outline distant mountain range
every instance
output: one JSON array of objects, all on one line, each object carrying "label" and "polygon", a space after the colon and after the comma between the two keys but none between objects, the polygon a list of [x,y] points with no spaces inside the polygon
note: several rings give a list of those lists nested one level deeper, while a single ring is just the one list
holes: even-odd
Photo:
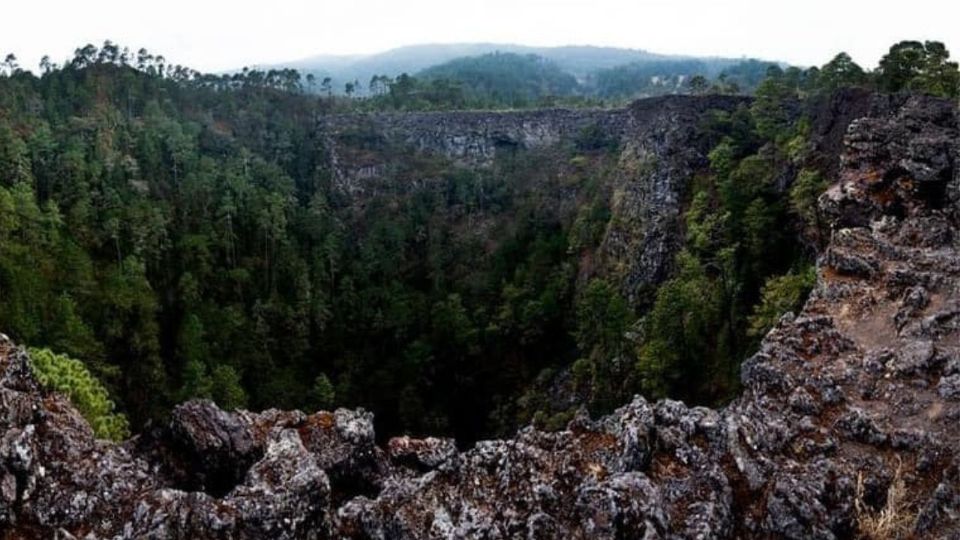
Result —
[{"label": "distant mountain range", "polygon": [[[379,75],[394,77],[404,73],[415,75],[458,59],[481,56],[497,52],[521,55],[534,55],[553,63],[560,70],[573,76],[581,84],[589,86],[599,73],[628,66],[633,72],[641,68],[648,72],[650,65],[675,66],[679,63],[689,68],[691,64],[699,66],[706,77],[715,77],[725,70],[746,60],[741,58],[696,57],[660,54],[638,49],[590,46],[537,47],[513,44],[483,43],[463,43],[459,44],[426,44],[407,46],[369,55],[321,55],[257,68],[294,68],[305,74],[313,74],[318,81],[330,76],[334,92],[341,93],[346,82],[359,81],[362,89],[367,87],[372,76]],[[660,75],[675,75],[672,71]]]}]

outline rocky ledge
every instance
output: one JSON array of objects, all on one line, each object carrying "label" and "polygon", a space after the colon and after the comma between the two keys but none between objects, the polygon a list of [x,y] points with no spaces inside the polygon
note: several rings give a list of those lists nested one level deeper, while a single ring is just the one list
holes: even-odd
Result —
[{"label": "rocky ledge", "polygon": [[394,438],[383,448],[376,446],[370,414],[344,409],[307,415],[299,411],[225,412],[208,402],[189,402],[177,408],[167,424],[120,445],[96,440],[87,424],[64,398],[40,388],[30,373],[25,353],[3,338],[0,347],[0,538],[739,538],[960,537],[960,264],[956,199],[960,184],[957,110],[949,102],[917,97],[874,97],[863,117],[850,123],[836,183],[821,199],[821,209],[833,227],[831,242],[820,258],[818,285],[800,314],[787,314],[742,368],[743,394],[723,409],[692,408],[671,400],[650,403],[639,397],[609,416],[593,421],[583,414],[562,431],[548,434],[528,427],[509,440],[484,441],[461,453],[450,440]]}]

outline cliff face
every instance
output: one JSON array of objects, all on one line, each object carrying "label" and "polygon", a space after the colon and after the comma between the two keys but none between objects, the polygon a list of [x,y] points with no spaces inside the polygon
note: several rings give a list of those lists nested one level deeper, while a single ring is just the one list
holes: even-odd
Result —
[{"label": "cliff face", "polygon": [[589,126],[596,126],[618,140],[626,132],[631,117],[624,109],[602,110],[581,110],[547,109],[515,112],[489,112],[485,111],[386,113],[332,115],[321,118],[319,128],[331,139],[330,149],[339,178],[361,177],[365,175],[352,159],[341,160],[338,151],[343,141],[337,138],[360,129],[367,129],[373,135],[407,144],[414,150],[442,155],[466,165],[488,165],[495,158],[497,151],[521,147],[526,149],[553,145],[573,139],[579,131]]},{"label": "cliff face", "polygon": [[729,110],[749,100],[743,98],[724,96],[691,97],[687,96],[667,96],[638,101],[626,109],[549,109],[497,112],[484,111],[384,113],[331,115],[319,118],[319,127],[329,145],[328,149],[338,178],[348,180],[364,176],[355,160],[348,158],[344,160],[340,150],[351,142],[349,137],[361,130],[369,135],[406,143],[414,150],[442,155],[468,165],[489,165],[498,152],[516,148],[534,148],[555,145],[575,140],[585,128],[596,128],[613,140],[633,138],[663,117],[691,116],[710,110]]},{"label": "cliff face", "polygon": [[[321,119],[319,127],[334,185],[348,205],[360,205],[376,193],[429,189],[437,180],[409,163],[417,155],[452,161],[456,166],[473,169],[490,167],[499,155],[583,144],[586,137],[603,137],[586,142],[617,147],[616,169],[603,189],[610,194],[611,218],[596,256],[597,268],[590,268],[619,284],[625,297],[633,303],[641,301],[640,294],[664,279],[681,240],[679,218],[683,199],[691,177],[708,166],[706,154],[716,142],[704,136],[703,123],[717,111],[729,112],[750,102],[747,98],[724,96],[670,96],[638,101],[626,109],[602,110],[549,110],[502,112],[403,113],[329,116]],[[556,177],[553,185],[543,186],[551,205],[573,207],[576,193]],[[415,169],[408,185],[398,187],[398,168]]]},{"label": "cliff face", "polygon": [[683,201],[694,175],[708,168],[707,154],[716,142],[704,137],[703,125],[710,115],[719,111],[728,112],[750,103],[744,98],[713,96],[703,99],[686,96],[674,96],[669,98],[637,101],[630,108],[630,128],[622,142],[611,200],[611,217],[599,250],[600,272],[619,284],[624,297],[633,305],[645,301],[644,294],[666,278],[675,255],[683,240],[680,221]]},{"label": "cliff face", "polygon": [[[722,409],[690,408],[676,401],[648,402],[640,397],[601,420],[578,417],[563,431],[548,434],[528,427],[509,440],[484,441],[461,453],[450,440],[394,438],[383,449],[375,444],[371,416],[362,411],[230,413],[207,402],[190,402],[177,408],[168,424],[121,445],[94,440],[89,427],[64,398],[41,389],[30,374],[25,354],[6,339],[0,342],[0,535],[9,538],[89,537],[237,538],[842,538],[871,532],[880,537],[956,538],[960,533],[960,272],[957,202],[960,186],[960,137],[956,107],[927,97],[866,97],[856,103],[863,116],[849,124],[835,184],[821,198],[821,208],[833,227],[833,236],[818,262],[818,285],[801,313],[785,315],[743,367],[744,394]],[[658,124],[649,124],[649,140],[633,143],[638,149],[657,144]],[[652,196],[639,189],[638,201]]]}]

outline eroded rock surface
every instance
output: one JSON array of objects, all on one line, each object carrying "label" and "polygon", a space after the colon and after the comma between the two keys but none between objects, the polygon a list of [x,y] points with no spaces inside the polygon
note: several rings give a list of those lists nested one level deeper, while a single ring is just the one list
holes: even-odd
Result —
[{"label": "eroded rock surface", "polygon": [[818,285],[801,313],[785,315],[742,368],[743,394],[724,409],[691,408],[671,400],[651,403],[639,397],[607,417],[592,420],[583,415],[555,434],[524,428],[512,439],[481,442],[461,453],[450,440],[397,438],[381,449],[375,444],[372,417],[363,411],[303,412],[223,412],[210,402],[189,402],[177,408],[168,423],[122,445],[96,441],[84,420],[64,398],[41,389],[30,374],[25,354],[5,338],[0,342],[0,529],[4,538],[847,538],[857,535],[899,485],[901,526],[892,533],[921,538],[960,537],[960,253],[956,236],[959,151],[957,109],[948,102],[920,97],[887,97],[863,103],[864,117],[851,123],[836,184],[821,199],[822,209],[834,227],[830,243],[818,262]]}]

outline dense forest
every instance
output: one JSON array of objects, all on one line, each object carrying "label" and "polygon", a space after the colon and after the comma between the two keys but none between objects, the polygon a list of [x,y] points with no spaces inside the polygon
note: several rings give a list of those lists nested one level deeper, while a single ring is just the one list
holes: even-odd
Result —
[{"label": "dense forest", "polygon": [[441,80],[452,80],[464,86],[466,100],[493,105],[504,104],[515,106],[522,106],[550,96],[571,96],[576,92],[578,83],[574,76],[563,71],[555,64],[535,55],[522,55],[493,53],[488,55],[458,59],[421,71],[418,76],[426,81]]},{"label": "dense forest", "polygon": [[751,59],[736,61],[712,62],[696,59],[649,59],[596,70],[578,79],[542,56],[496,53],[455,59],[415,73],[396,76],[375,75],[368,81],[353,80],[342,89],[333,88],[330,77],[317,81],[308,74],[304,89],[326,96],[330,104],[342,110],[427,110],[527,108],[531,107],[620,105],[637,98],[671,94],[753,94],[770,74],[781,74],[800,98],[843,86],[873,87],[883,91],[926,90],[949,96],[954,91],[947,80],[942,88],[930,89],[926,73],[947,62],[949,54],[940,42],[905,41],[897,44],[888,56],[911,66],[904,73],[894,74],[889,67],[870,72],[855,64],[849,56],[842,52],[824,66],[806,69]]},{"label": "dense forest", "polygon": [[724,93],[751,93],[766,77],[768,70],[781,68],[778,64],[756,60],[745,60],[729,65],[718,65],[695,59],[682,59],[630,63],[598,71],[593,78],[591,92],[603,98],[626,98],[677,93],[704,93],[712,85],[714,91]]},{"label": "dense forest", "polygon": [[[631,86],[617,88],[619,98],[685,91],[683,87],[671,87],[662,83],[667,80],[676,81],[679,76],[689,72],[688,66],[695,66],[695,73],[712,80],[727,71],[729,77],[743,71],[752,72],[755,65],[762,65],[757,82],[764,76],[763,70],[772,63],[752,59],[711,57],[692,57],[658,54],[642,50],[591,46],[532,47],[506,43],[463,43],[459,44],[427,44],[402,47],[370,55],[350,56],[319,56],[265,67],[260,69],[295,68],[304,76],[320,81],[328,80],[330,93],[345,95],[348,87],[354,96],[369,96],[375,92],[368,82],[374,77],[394,79],[405,73],[419,78],[422,73],[441,69],[455,76],[462,67],[475,76],[508,78],[517,76],[521,72],[507,73],[496,67],[496,58],[516,64],[513,68],[521,68],[525,59],[533,58],[548,69],[576,79],[577,85],[570,89],[574,95],[596,97],[603,89],[596,84],[599,74],[609,71],[644,72],[661,80],[655,81],[648,77],[642,80],[633,79]],[[317,85],[307,91],[322,93],[328,90]],[[741,86],[745,92],[754,86],[745,83]]]},{"label": "dense forest", "polygon": [[[309,75],[307,90],[325,96],[350,108],[362,105],[369,109],[511,109],[562,105],[571,106],[623,104],[634,98],[673,94],[702,93],[708,91],[731,94],[752,92],[765,77],[769,68],[779,69],[778,64],[753,60],[734,62],[709,62],[702,60],[645,60],[592,71],[579,80],[556,63],[537,55],[494,52],[479,56],[458,58],[420,71],[412,75],[404,73],[394,77],[375,75],[365,84],[359,80],[346,83],[343,89],[334,88],[331,77],[325,77],[318,83]],[[347,98],[336,101],[334,97]]]},{"label": "dense forest", "polygon": [[[318,116],[334,111],[451,109],[531,99],[531,81],[510,75],[495,86],[440,70],[430,77],[377,78],[375,95],[362,98],[309,93],[310,81],[291,69],[208,76],[107,42],[103,47],[85,46],[60,67],[44,59],[38,75],[21,69],[10,54],[0,68],[0,330],[32,348],[41,380],[72,395],[103,436],[118,437],[165,413],[174,402],[205,396],[228,408],[365,406],[375,411],[383,436],[401,431],[455,434],[461,441],[508,431],[532,417],[549,426],[559,425],[574,411],[557,407],[549,395],[559,379],[595,411],[609,410],[635,391],[704,403],[724,400],[736,389],[738,364],[784,311],[798,307],[812,283],[811,257],[820,231],[814,201],[828,181],[809,161],[809,125],[796,103],[820,98],[841,87],[862,86],[890,92],[909,90],[958,97],[958,69],[941,43],[902,42],[892,47],[875,71],[864,70],[843,53],[818,69],[765,67],[751,106],[715,117],[700,129],[714,142],[709,173],[693,179],[685,219],[686,245],[677,257],[675,274],[641,306],[627,305],[615,284],[600,278],[578,282],[577,253],[599,242],[611,216],[603,179],[617,161],[617,148],[588,130],[568,147],[502,155],[487,169],[465,169],[438,158],[416,157],[394,173],[399,180],[420,175],[442,179],[441,189],[387,193],[356,211],[332,185],[316,126]],[[692,77],[686,83],[694,93],[730,92],[754,75],[734,73],[714,80]],[[557,177],[576,191],[576,212],[563,212],[550,202]],[[487,244],[468,232],[478,213],[500,216]],[[488,63],[510,70],[516,59],[499,57]],[[534,59],[520,59],[550,76],[557,75]]]}]

